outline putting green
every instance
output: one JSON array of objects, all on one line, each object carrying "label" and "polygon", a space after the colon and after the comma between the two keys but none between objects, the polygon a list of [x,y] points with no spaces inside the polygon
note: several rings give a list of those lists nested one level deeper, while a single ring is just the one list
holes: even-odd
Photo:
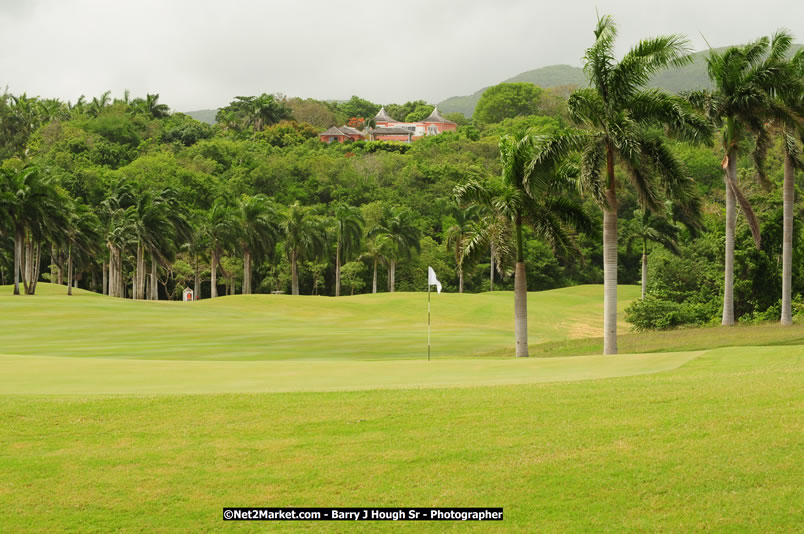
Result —
[{"label": "putting green", "polygon": [[[226,297],[189,303],[138,301],[113,298],[78,290],[73,297],[66,296],[66,287],[41,283],[35,296],[12,296],[10,286],[0,287],[0,350],[4,354],[170,360],[281,360],[296,359],[355,360],[420,358],[426,354],[427,297],[425,293],[384,293],[335,298],[303,296],[254,295]],[[513,356],[513,296],[510,291],[476,294],[432,294],[432,354],[435,358],[477,356]],[[599,336],[602,332],[603,289],[599,284],[528,293],[530,344]],[[619,287],[620,330],[629,329],[622,319],[624,307],[640,294],[638,286]]]},{"label": "putting green", "polygon": [[667,353],[520,359],[476,359],[360,361],[270,361],[248,362],[131,360],[0,355],[0,394],[185,394],[337,391],[434,387],[461,387],[572,381],[629,376],[667,371],[678,367],[703,353],[699,352]]}]

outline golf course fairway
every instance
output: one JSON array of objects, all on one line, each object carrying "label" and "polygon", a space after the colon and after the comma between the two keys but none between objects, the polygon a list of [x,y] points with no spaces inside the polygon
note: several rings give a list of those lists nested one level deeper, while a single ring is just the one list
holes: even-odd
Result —
[{"label": "golf course fairway", "polygon": [[[67,298],[62,287],[40,284],[37,296],[11,296],[8,285],[0,291],[0,532],[385,532],[654,532],[658,531],[795,532],[804,524],[802,441],[804,429],[804,328],[766,325],[633,334],[623,321],[621,347],[637,346],[641,350],[609,357],[596,353],[602,322],[602,286],[583,286],[529,294],[529,334],[534,353],[552,357],[513,358],[513,298],[511,294],[433,295],[433,359],[426,358],[426,295],[406,293],[341,297],[237,296],[193,303],[128,301],[81,292]],[[503,507],[503,522],[223,522],[223,506],[306,507]],[[638,294],[639,288],[622,286],[620,311]]]}]

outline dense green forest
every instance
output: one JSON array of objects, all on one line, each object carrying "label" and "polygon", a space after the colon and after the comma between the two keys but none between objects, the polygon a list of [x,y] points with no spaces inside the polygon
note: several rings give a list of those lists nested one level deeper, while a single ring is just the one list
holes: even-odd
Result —
[{"label": "dense green forest", "polygon": [[[616,211],[616,283],[644,285],[644,299],[630,308],[630,319],[639,329],[719,322],[723,306],[726,209],[724,199],[724,161],[730,159],[741,212],[734,237],[734,316],[743,321],[778,319],[781,310],[783,221],[782,194],[786,164],[796,166],[801,134],[780,113],[801,108],[800,85],[794,97],[762,88],[762,99],[776,106],[765,114],[745,115],[746,127],[738,132],[726,106],[728,85],[680,97],[645,88],[644,76],[623,88],[623,100],[600,105],[598,91],[616,68],[602,63],[590,90],[552,91],[521,82],[499,84],[482,93],[473,120],[447,113],[459,129],[406,144],[387,142],[322,143],[316,135],[329,125],[373,117],[381,106],[356,96],[339,103],[266,94],[237,98],[217,112],[214,126],[171,111],[157,96],[104,95],[71,103],[3,93],[0,103],[0,284],[19,283],[21,293],[34,294],[39,279],[123,297],[178,300],[184,287],[194,288],[198,299],[224,294],[277,292],[325,295],[426,290],[426,267],[433,266],[447,291],[512,290],[516,265],[522,263],[529,291],[604,281],[603,219],[609,205]],[[790,43],[765,39],[732,53],[747,60],[745,73],[783,63],[801,79],[801,53],[787,60]],[[804,312],[800,206],[796,202],[792,257],[792,312]],[[384,104],[391,117],[419,121],[434,109],[424,101]],[[588,180],[590,168],[605,169],[608,142],[610,179],[598,187]],[[644,120],[638,115],[654,107],[659,119]],[[619,140],[612,131],[629,132],[635,137]],[[594,68],[596,51],[592,47],[586,59]],[[776,58],[774,47],[785,45],[785,53]],[[631,142],[642,148],[638,160]],[[684,183],[669,178],[684,175]]]}]

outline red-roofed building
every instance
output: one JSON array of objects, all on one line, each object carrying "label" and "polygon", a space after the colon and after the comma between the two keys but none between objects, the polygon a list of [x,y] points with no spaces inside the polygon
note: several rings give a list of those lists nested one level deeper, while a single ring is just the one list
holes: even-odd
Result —
[{"label": "red-roofed building", "polygon": [[382,107],[374,118],[375,127],[363,132],[347,126],[333,127],[318,135],[322,141],[329,143],[336,141],[341,143],[349,139],[355,140],[362,139],[381,141],[390,141],[411,142],[427,135],[437,135],[446,131],[453,131],[457,129],[457,124],[443,117],[436,107],[430,115],[422,121],[412,122],[402,122],[394,120]]}]

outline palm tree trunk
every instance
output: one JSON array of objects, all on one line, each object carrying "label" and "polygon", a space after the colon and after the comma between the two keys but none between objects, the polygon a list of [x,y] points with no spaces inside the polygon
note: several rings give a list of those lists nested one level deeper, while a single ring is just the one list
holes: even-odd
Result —
[{"label": "palm tree trunk", "polygon": [[34,256],[34,263],[33,276],[31,286],[31,295],[35,294],[36,289],[40,270],[41,266],[41,251],[42,247],[41,243],[36,245]]},{"label": "palm tree trunk", "polygon": [[604,354],[617,354],[617,263],[617,204],[614,171],[614,157],[610,148],[607,157],[608,187],[606,193],[607,206],[603,208],[604,219],[603,224],[604,291]]},{"label": "palm tree trunk", "polygon": [[193,296],[194,300],[200,300],[200,274],[198,262],[198,256],[196,253],[195,257],[194,282],[194,292]]},{"label": "palm tree trunk", "polygon": [[490,291],[494,290],[495,265],[494,258],[494,247],[493,242],[490,246],[490,279],[489,277],[490,283]]},{"label": "palm tree trunk", "polygon": [[117,260],[116,247],[109,245],[110,254],[109,275],[109,293],[111,297],[119,297],[119,288],[117,266]]},{"label": "palm tree trunk", "polygon": [[217,257],[216,252],[213,248],[211,255],[211,298],[217,298]]},{"label": "palm tree trunk", "polygon": [[27,233],[24,233],[22,245],[21,263],[22,261],[21,270],[21,274],[23,285],[23,291],[25,295],[29,294],[29,284],[30,274],[29,270],[31,261],[30,258],[29,243]]},{"label": "palm tree trunk", "polygon": [[647,265],[646,244],[644,240],[643,241],[642,267],[641,284],[641,300],[644,300],[646,295],[647,275]]},{"label": "palm tree trunk", "polygon": [[157,263],[152,253],[151,270],[150,281],[151,291],[150,300],[158,300],[157,270]]},{"label": "palm tree trunk", "polygon": [[377,276],[378,264],[378,260],[375,258],[373,262],[373,274],[372,289],[372,293],[375,294],[377,293]]},{"label": "palm tree trunk", "polygon": [[57,267],[56,263],[57,259],[57,249],[55,244],[51,244],[51,255],[50,253],[51,258],[50,271],[50,282],[56,284],[57,272],[56,274]]},{"label": "palm tree trunk", "polygon": [[68,278],[67,283],[68,281],[67,287],[68,285],[67,295],[72,295],[72,291],[73,283],[72,285],[73,275],[73,265],[72,261],[71,250],[72,246],[70,244],[68,247]]},{"label": "palm tree trunk", "polygon": [[296,251],[291,251],[291,259],[292,291],[292,295],[299,295],[299,286],[298,277],[297,260]]},{"label": "palm tree trunk", "polygon": [[[727,176],[725,181],[726,189],[726,211],[725,234],[725,257],[724,280],[724,297],[723,302],[722,325],[727,326],[733,326],[735,321],[734,316],[734,302],[733,298],[734,280],[734,255],[736,220],[736,199],[735,194],[729,184],[730,180]],[[726,172],[731,173],[731,179],[736,181],[736,150],[731,149],[728,154],[728,160]]]},{"label": "palm tree trunk", "polygon": [[515,286],[514,290],[515,306],[515,327],[516,357],[528,357],[527,322],[527,289],[525,261],[517,261],[515,269]]},{"label": "palm tree trunk", "polygon": [[389,292],[395,292],[395,272],[396,260],[392,259],[390,263],[389,278]]},{"label": "palm tree trunk", "polygon": [[17,227],[15,234],[14,266],[14,286],[13,295],[20,295],[20,288],[19,288],[21,268],[21,262],[23,243],[24,236],[22,228]]},{"label": "palm tree trunk", "polygon": [[26,236],[24,243],[24,260],[23,279],[25,294],[30,294],[33,268],[33,244],[31,236]]},{"label": "palm tree trunk", "polygon": [[336,254],[335,277],[335,295],[336,297],[340,296],[340,257],[341,243],[338,239],[336,246]]},{"label": "palm tree trunk", "polygon": [[116,248],[115,252],[116,256],[116,270],[117,296],[121,298],[125,298],[125,281],[123,276],[122,253],[122,248]]},{"label": "palm tree trunk", "polygon": [[115,261],[113,246],[107,242],[107,246],[109,250],[109,263],[108,267],[109,271],[108,278],[108,295],[112,297],[116,296],[115,293],[116,286],[115,285],[114,269]]},{"label": "palm tree trunk", "polygon": [[792,282],[792,249],[793,227],[794,185],[794,173],[792,159],[789,153],[785,153],[784,166],[783,205],[783,244],[782,277],[782,299],[781,322],[783,326],[792,326],[791,292]]},{"label": "palm tree trunk", "polygon": [[515,322],[515,351],[516,357],[528,357],[527,324],[527,293],[526,266],[524,260],[524,254],[521,218],[518,217],[515,223],[516,231],[517,260],[515,268],[514,294]]},{"label": "palm tree trunk", "polygon": [[251,255],[249,250],[246,247],[244,250],[244,273],[242,293],[245,294],[251,294]]},{"label": "palm tree trunk", "polygon": [[135,292],[134,299],[144,299],[145,293],[144,294],[145,284],[145,265],[144,248],[141,242],[138,242],[137,251],[137,264],[135,278]]},{"label": "palm tree trunk", "polygon": [[102,263],[102,289],[101,293],[104,295],[108,295],[108,284],[107,269],[107,265],[104,260]]}]

